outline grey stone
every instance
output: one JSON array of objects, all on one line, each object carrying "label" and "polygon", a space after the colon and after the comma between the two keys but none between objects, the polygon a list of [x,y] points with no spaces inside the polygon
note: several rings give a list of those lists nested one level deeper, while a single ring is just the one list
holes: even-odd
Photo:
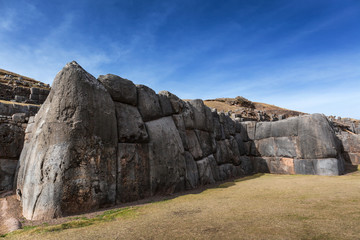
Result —
[{"label": "grey stone", "polygon": [[20,127],[17,126],[13,124],[4,123],[0,123],[0,158],[18,158],[20,155],[21,151],[23,147],[24,139],[24,130]]},{"label": "grey stone", "polygon": [[33,87],[31,88],[30,89],[31,94],[38,95],[40,94],[40,89],[38,88]]},{"label": "grey stone", "polygon": [[211,155],[207,157],[209,163],[211,167],[212,174],[215,181],[219,181],[222,180],[220,176],[219,169],[219,168],[215,159],[213,155]]},{"label": "grey stone", "polygon": [[186,163],[186,168],[185,185],[186,189],[193,189],[199,186],[199,175],[197,165],[191,154],[188,152],[186,150],[184,154]]},{"label": "grey stone", "polygon": [[208,158],[204,158],[196,162],[196,163],[198,167],[200,183],[203,185],[215,183],[215,182],[212,170],[211,165]]},{"label": "grey stone", "polygon": [[150,176],[151,192],[152,194],[161,193],[171,193],[185,189],[185,176],[186,166],[184,154],[184,150],[181,139],[173,120],[172,117],[165,117],[157,120],[146,122],[146,125],[152,147],[152,157],[149,159],[150,163]]},{"label": "grey stone", "polygon": [[138,108],[140,113],[142,117],[144,122],[148,121],[158,119],[162,117],[163,115],[158,95],[151,89],[149,87],[142,85],[136,85],[137,89],[138,97]]},{"label": "grey stone", "polygon": [[299,117],[294,117],[283,120],[274,122],[271,122],[271,136],[274,137],[283,137],[296,136],[298,135],[298,131]]},{"label": "grey stone", "polygon": [[118,141],[124,143],[144,142],[148,140],[148,136],[145,125],[137,108],[133,106],[126,104],[115,102],[116,113],[117,121]]},{"label": "grey stone", "polygon": [[312,159],[294,159],[294,166],[295,172],[296,174],[311,175],[315,175],[316,173],[316,168]]},{"label": "grey stone", "polygon": [[276,137],[278,138],[274,138],[276,149],[275,155],[278,157],[285,157],[294,158],[297,156],[296,149],[296,142],[295,137]]},{"label": "grey stone", "polygon": [[276,148],[274,138],[266,138],[264,139],[258,140],[255,142],[256,146],[257,149],[260,155],[264,157],[275,157],[276,155]]},{"label": "grey stone", "polygon": [[206,129],[206,131],[210,132],[214,132],[214,123],[213,116],[212,112],[210,108],[206,106],[204,106],[205,112]]},{"label": "grey stone", "polygon": [[251,158],[248,156],[241,156],[240,159],[241,163],[241,167],[245,175],[249,175],[253,173],[253,166]]},{"label": "grey stone", "polygon": [[122,78],[116,75],[110,74],[106,74],[108,75],[99,75],[98,79],[104,86],[109,93],[113,100],[119,102],[129,104],[135,106],[137,105],[137,90],[135,84],[131,81],[127,79]]},{"label": "grey stone", "polygon": [[231,161],[229,153],[228,146],[225,140],[219,140],[221,141],[217,141],[217,147],[216,156],[215,154],[216,160],[218,165],[226,163],[230,163]]},{"label": "grey stone", "polygon": [[196,160],[201,159],[203,156],[204,155],[201,148],[198,138],[194,130],[186,130],[187,141],[189,149],[189,151]]},{"label": "grey stone", "polygon": [[14,122],[18,122],[22,123],[25,122],[26,114],[27,113],[16,113],[12,115],[12,119]]},{"label": "grey stone", "polygon": [[271,126],[272,126],[272,122],[259,122],[256,124],[256,128],[255,139],[258,140],[266,138],[272,137]]},{"label": "grey stone", "polygon": [[45,219],[89,211],[115,202],[116,182],[116,155],[117,141],[115,107],[113,101],[103,85],[83,69],[75,62],[70,62],[57,75],[54,81],[52,89],[47,100],[36,116],[30,140],[25,145],[20,156],[17,183],[17,192],[22,193],[21,202],[24,217],[33,220]]},{"label": "grey stone", "polygon": [[183,145],[184,149],[188,151],[189,149],[187,137],[186,132],[186,130],[183,117],[181,114],[174,114],[176,115],[172,115],[174,122],[179,132],[179,134],[181,138]]},{"label": "grey stone", "polygon": [[225,139],[225,135],[222,124],[220,122],[218,113],[215,111],[212,112],[213,123],[213,127],[215,135],[216,140]]},{"label": "grey stone", "polygon": [[164,96],[168,96],[167,97],[170,101],[172,108],[173,109],[175,113],[181,113],[183,110],[185,106],[185,102],[180,99],[175,95],[167,91],[160,91],[159,93],[159,97],[160,95]]},{"label": "grey stone", "polygon": [[117,196],[116,200],[118,203],[139,200],[151,195],[150,190],[150,171],[149,162],[151,157],[149,149],[153,146],[148,144],[120,143],[118,146],[117,164],[118,168],[117,173]]},{"label": "grey stone", "polygon": [[298,142],[298,146],[300,155],[299,158],[304,159],[332,158],[336,158],[339,148],[340,148],[338,140],[336,138],[335,133],[333,129],[330,125],[327,119],[324,115],[318,114],[314,114],[310,115],[299,117]]},{"label": "grey stone", "polygon": [[219,166],[219,170],[221,179],[224,180],[240,176],[242,175],[242,172],[240,168],[235,166],[231,164],[223,164]]},{"label": "grey stone", "polygon": [[248,121],[243,123],[247,124],[246,125],[247,135],[249,140],[255,140],[256,126],[256,122],[254,121]]},{"label": "grey stone", "polygon": [[269,169],[270,164],[269,162],[269,158],[257,157],[252,157],[253,167],[254,171],[260,173],[270,173],[270,167]]},{"label": "grey stone", "polygon": [[195,119],[193,110],[192,106],[189,102],[185,102],[184,104],[184,108],[182,113],[184,121],[184,122],[186,129],[194,129],[195,123],[194,124]]},{"label": "grey stone", "polygon": [[162,91],[158,93],[160,103],[163,113],[164,116],[169,116],[173,114],[174,113],[170,99],[167,94],[163,94],[163,91]]},{"label": "grey stone", "polygon": [[339,175],[343,173],[343,167],[342,162],[339,162],[339,160],[335,158],[325,158],[323,159],[295,159],[294,162],[295,172],[296,174],[315,175],[319,175],[334,176]]},{"label": "grey stone", "polygon": [[200,146],[201,146],[202,154],[204,156],[208,156],[211,154],[216,152],[216,142],[214,137],[209,133],[205,131],[197,130],[195,130],[195,132],[198,138]]},{"label": "grey stone", "polygon": [[0,191],[8,190],[12,190],[13,188],[14,177],[18,161],[17,160],[9,159],[0,159]]},{"label": "grey stone", "polygon": [[194,99],[196,100],[192,100],[189,102],[192,107],[193,112],[194,116],[194,128],[206,131],[207,129],[207,123],[206,119],[205,106],[202,100],[200,99]]}]

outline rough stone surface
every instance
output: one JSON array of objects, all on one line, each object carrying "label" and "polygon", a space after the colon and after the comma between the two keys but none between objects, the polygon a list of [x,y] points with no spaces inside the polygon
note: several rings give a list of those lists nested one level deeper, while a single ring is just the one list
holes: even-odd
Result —
[{"label": "rough stone surface", "polygon": [[151,192],[152,194],[159,193],[172,193],[179,190],[183,190],[185,187],[185,174],[186,166],[184,154],[184,150],[180,136],[173,121],[172,117],[165,117],[160,119],[148,122],[146,124],[149,134],[150,142],[153,146],[151,150],[152,157],[149,159]]},{"label": "rough stone surface", "polygon": [[204,155],[201,147],[197,136],[194,130],[186,130],[187,142],[188,143],[189,151],[196,160],[201,159],[203,156]]},{"label": "rough stone surface", "polygon": [[185,185],[186,189],[193,189],[199,186],[199,174],[198,170],[197,165],[191,154],[188,152],[186,150],[184,154],[186,163],[186,168]]},{"label": "rough stone surface", "polygon": [[57,75],[54,81],[53,87],[47,99],[36,116],[30,140],[25,145],[21,154],[17,182],[17,192],[21,194],[21,202],[24,217],[33,220],[51,218],[93,210],[107,204],[115,203],[116,179],[116,157],[117,139],[115,107],[110,95],[100,82],[84,70],[75,62],[70,62]]},{"label": "rough stone surface", "polygon": [[12,124],[5,124],[7,123],[1,124],[0,122],[0,158],[18,158],[20,155],[23,146],[24,138],[24,130],[20,127],[16,125]]},{"label": "rough stone surface", "polygon": [[159,94],[159,96],[166,96],[170,101],[172,108],[173,109],[175,113],[179,113],[183,111],[185,103],[185,102],[180,99],[175,95],[167,91],[160,91]]},{"label": "rough stone surface", "polygon": [[119,142],[125,142],[129,143],[136,142],[144,142],[148,140],[148,136],[145,125],[137,108],[133,106],[116,102],[115,104],[117,121],[117,126],[118,138]]},{"label": "rough stone surface", "polygon": [[0,159],[0,191],[11,190],[12,190],[13,186],[14,177],[18,161],[17,160],[7,159]]},{"label": "rough stone surface", "polygon": [[335,158],[329,158],[325,159],[295,159],[294,161],[294,165],[295,173],[298,174],[315,175],[313,174],[320,175],[335,176],[340,174],[343,170],[343,166],[341,166],[341,162],[339,165],[339,160]]},{"label": "rough stone surface", "polygon": [[338,154],[339,148],[339,143],[336,138],[335,133],[333,129],[330,125],[327,119],[324,115],[318,114],[312,114],[314,115],[303,116],[299,118],[298,138],[298,143],[300,155],[299,158],[304,159],[332,158],[336,158]]},{"label": "rough stone surface", "polygon": [[160,103],[163,113],[164,116],[169,116],[173,114],[174,112],[170,99],[171,98],[167,95],[169,94],[163,94],[163,92],[159,92],[158,94]]},{"label": "rough stone surface", "polygon": [[98,79],[105,87],[111,96],[114,101],[120,102],[128,104],[135,106],[137,105],[137,92],[135,84],[131,81],[112,74],[109,74],[105,75],[99,75]]},{"label": "rough stone surface", "polygon": [[142,117],[145,122],[147,121],[154,120],[161,118],[163,115],[159,99],[159,97],[155,92],[155,91],[146,86],[142,85],[136,85],[138,94],[138,108],[140,113]]},{"label": "rough stone surface", "polygon": [[214,178],[213,173],[210,162],[208,158],[204,158],[196,162],[197,166],[198,166],[199,176],[200,182],[202,185],[215,183],[215,179]]},{"label": "rough stone surface", "polygon": [[149,178],[150,171],[149,162],[152,157],[150,149],[153,147],[149,144],[121,143],[118,146],[117,164],[118,168],[117,183],[117,202],[127,202],[142,199],[146,197],[151,195],[150,191],[150,176]]}]

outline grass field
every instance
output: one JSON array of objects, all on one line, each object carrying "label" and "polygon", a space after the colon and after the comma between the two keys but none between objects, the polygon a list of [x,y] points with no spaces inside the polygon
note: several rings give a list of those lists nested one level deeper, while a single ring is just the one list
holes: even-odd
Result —
[{"label": "grass field", "polygon": [[77,217],[65,224],[49,226],[45,223],[41,226],[21,230],[5,236],[10,239],[155,239],[360,239],[360,171],[350,175],[332,177],[320,176],[288,175],[279,175],[261,174],[225,183],[197,194],[188,194],[171,199],[139,206],[107,211],[92,219]]}]

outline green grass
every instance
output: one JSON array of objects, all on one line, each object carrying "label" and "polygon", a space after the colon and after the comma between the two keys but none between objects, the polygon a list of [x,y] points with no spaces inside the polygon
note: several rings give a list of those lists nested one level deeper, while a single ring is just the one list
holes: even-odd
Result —
[{"label": "green grass", "polygon": [[93,218],[89,219],[85,217],[72,217],[73,221],[71,221],[57,225],[52,226],[48,226],[48,222],[38,226],[24,226],[23,229],[1,236],[1,237],[22,235],[25,234],[30,234],[52,232],[62,231],[67,229],[80,228],[88,226],[99,223],[104,222],[112,221],[117,218],[125,218],[134,217],[136,214],[136,207],[127,207],[123,208],[105,211],[105,212]]}]

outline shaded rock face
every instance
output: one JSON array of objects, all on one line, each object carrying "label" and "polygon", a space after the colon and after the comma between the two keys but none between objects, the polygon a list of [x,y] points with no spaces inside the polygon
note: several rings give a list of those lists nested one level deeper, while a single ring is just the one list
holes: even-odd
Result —
[{"label": "shaded rock face", "polygon": [[[169,92],[163,91],[158,94],[146,86],[134,84],[130,81],[114,75],[100,76],[98,81],[74,62],[66,65],[56,78],[49,96],[33,121],[30,121],[26,131],[25,144],[21,154],[17,180],[17,187],[23,210],[24,216],[29,219],[40,219],[57,217],[87,211],[112,204],[133,201],[157,194],[168,194],[231,178],[262,172],[289,174],[309,174],[332,175],[341,174],[343,169],[339,143],[330,124],[323,115],[313,115],[291,118],[276,122],[241,122],[233,121],[228,114],[213,111],[200,100],[184,101]],[[0,171],[5,172],[12,167],[10,163],[5,163],[5,169],[0,164]]]},{"label": "shaded rock face", "polygon": [[359,134],[355,134],[348,132],[341,132],[338,136],[341,141],[342,147],[343,147],[343,151],[342,155],[345,161],[352,165],[360,165],[360,136]]},{"label": "shaded rock face", "polygon": [[108,204],[115,203],[116,179],[116,158],[117,138],[115,108],[110,96],[103,85],[79,66],[76,62],[70,62],[57,74],[49,96],[36,116],[35,121],[28,131],[31,135],[25,143],[20,159],[17,181],[17,188],[20,193],[24,217],[32,220],[55,217],[87,211]]}]

